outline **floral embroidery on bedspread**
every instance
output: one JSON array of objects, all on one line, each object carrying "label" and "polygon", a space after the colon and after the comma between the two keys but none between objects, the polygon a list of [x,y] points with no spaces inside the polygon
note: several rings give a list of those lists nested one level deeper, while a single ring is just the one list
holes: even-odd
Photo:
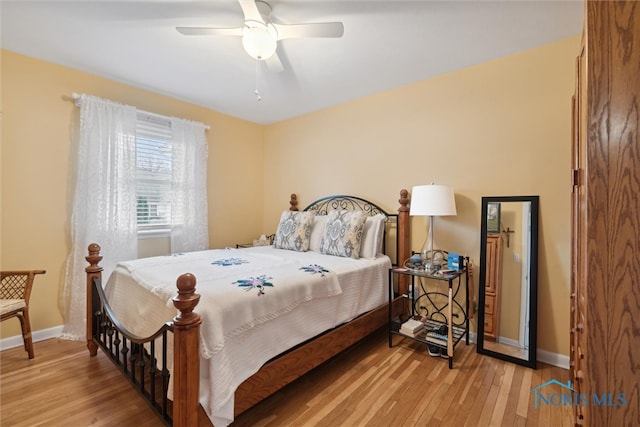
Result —
[{"label": "floral embroidery on bedspread", "polygon": [[266,277],[266,275],[262,275],[257,277],[252,277],[248,279],[239,279],[231,284],[236,284],[241,287],[244,287],[247,292],[253,289],[258,289],[258,296],[264,295],[265,287],[274,287],[273,283],[269,282],[269,280],[272,280],[272,277]]},{"label": "floral embroidery on bedspread", "polygon": [[[274,287],[273,283],[269,281],[274,279],[271,277],[266,277],[266,275],[262,275],[255,277],[251,277],[248,279],[240,279],[231,283],[243,288],[247,291],[254,289],[258,289],[258,296],[265,294],[265,287]],[[301,267],[299,269],[312,274],[319,274],[323,277],[325,277],[325,273],[329,273],[330,271],[321,265],[315,264]],[[248,262],[244,260],[235,258],[229,258],[231,259],[219,260],[211,263],[225,266],[230,265],[236,265]],[[235,260],[240,261],[234,263]]]},{"label": "floral embroidery on bedspread", "polygon": [[330,271],[322,266],[321,266],[317,264],[312,264],[310,265],[301,267],[300,270],[311,273],[312,274],[320,273],[323,278],[326,274],[324,273],[329,273]]},{"label": "floral embroidery on bedspread", "polygon": [[245,259],[232,257],[233,258],[226,258],[213,261],[211,264],[215,265],[224,266],[240,265],[242,264],[249,263],[249,261]]}]

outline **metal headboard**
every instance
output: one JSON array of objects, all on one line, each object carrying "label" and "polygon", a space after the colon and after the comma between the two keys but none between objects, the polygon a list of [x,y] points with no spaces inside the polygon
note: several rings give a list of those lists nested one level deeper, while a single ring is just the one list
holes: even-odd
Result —
[{"label": "metal headboard", "polygon": [[383,214],[388,217],[394,215],[388,213],[382,208],[375,204],[359,197],[344,195],[336,195],[332,196],[328,196],[317,200],[308,205],[303,211],[311,211],[316,213],[316,215],[325,215],[332,210],[344,210],[363,211],[369,215],[372,216],[379,214]]},{"label": "metal headboard", "polygon": [[383,239],[383,247],[387,253],[386,241],[388,232],[390,228],[395,228],[396,232],[392,234],[395,238],[395,254],[387,254],[391,259],[394,266],[398,266],[397,256],[399,249],[398,232],[397,234],[398,217],[397,213],[393,214],[389,213],[379,206],[369,201],[359,197],[346,195],[334,195],[321,198],[311,203],[302,210],[313,212],[317,215],[327,215],[329,211],[338,210],[364,211],[368,216],[374,216],[378,214],[382,214],[386,216],[385,227]]}]

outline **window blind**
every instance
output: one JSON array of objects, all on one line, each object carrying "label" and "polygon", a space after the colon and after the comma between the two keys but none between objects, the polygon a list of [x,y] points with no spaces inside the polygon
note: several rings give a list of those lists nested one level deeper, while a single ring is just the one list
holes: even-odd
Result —
[{"label": "window blind", "polygon": [[136,131],[136,159],[137,177],[136,181],[137,209],[137,223],[139,231],[170,229],[172,220],[171,209],[172,144],[171,122],[167,119],[155,117],[142,113],[138,113]]}]

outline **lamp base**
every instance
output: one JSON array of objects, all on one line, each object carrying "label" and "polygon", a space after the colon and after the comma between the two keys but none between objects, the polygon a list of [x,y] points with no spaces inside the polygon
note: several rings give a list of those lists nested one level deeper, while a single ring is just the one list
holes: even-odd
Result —
[{"label": "lamp base", "polygon": [[425,271],[432,273],[437,272],[445,259],[444,253],[440,250],[435,249],[436,245],[434,243],[434,223],[435,219],[433,215],[429,217],[427,235],[422,248],[421,255]]},{"label": "lamp base", "polygon": [[426,271],[432,273],[439,271],[442,267],[443,263],[446,263],[446,258],[444,252],[441,250],[430,250],[426,251],[423,251],[421,255],[423,260],[423,264]]}]

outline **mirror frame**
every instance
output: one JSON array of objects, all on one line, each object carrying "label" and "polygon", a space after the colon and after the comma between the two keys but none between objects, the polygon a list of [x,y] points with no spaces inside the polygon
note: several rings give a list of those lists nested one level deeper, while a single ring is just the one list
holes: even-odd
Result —
[{"label": "mirror frame", "polygon": [[[537,365],[537,298],[538,276],[538,230],[539,196],[492,196],[490,197],[482,197],[481,236],[479,285],[477,339],[477,352],[486,355],[535,369]],[[488,232],[487,223],[488,204],[498,202],[531,202],[531,220],[529,278],[529,340],[528,359],[523,359],[484,348],[485,297],[486,277],[486,245]]]}]

